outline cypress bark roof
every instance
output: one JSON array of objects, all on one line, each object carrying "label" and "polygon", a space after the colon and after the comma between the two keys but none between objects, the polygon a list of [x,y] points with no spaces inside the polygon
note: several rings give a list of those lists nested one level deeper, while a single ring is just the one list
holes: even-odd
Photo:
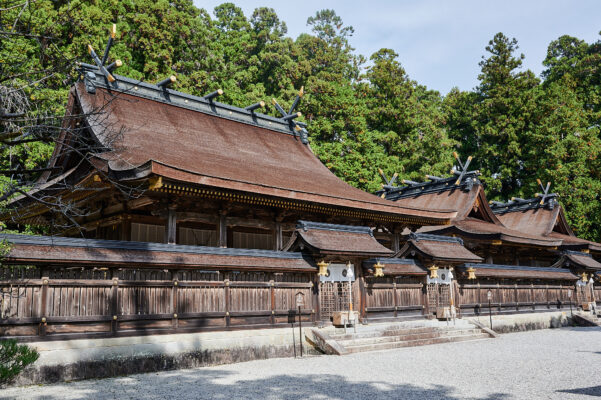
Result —
[{"label": "cypress bark roof", "polygon": [[[401,221],[445,224],[457,214],[452,210],[432,210],[417,206],[396,204],[352,187],[334,175],[313,153],[302,130],[299,134],[290,122],[231,106],[114,75],[117,80],[110,85],[93,67],[84,65],[86,69],[85,79],[75,85],[70,103],[74,107],[81,106],[84,114],[94,114],[101,110],[101,116],[91,116],[87,121],[96,140],[106,144],[107,152],[95,155],[99,166],[119,182],[135,181],[160,176],[179,183],[236,191],[326,206],[387,215]],[[107,142],[107,128],[121,133],[119,139],[112,143]],[[63,149],[57,148],[53,157],[54,162],[62,157]]]},{"label": "cypress bark roof", "polygon": [[239,270],[282,270],[315,272],[317,268],[312,260],[299,253],[288,253],[264,250],[207,247],[121,241],[38,236],[0,234],[0,240],[8,240],[12,246],[10,252],[4,259],[7,263],[32,264],[71,264],[77,266],[89,265],[100,266],[121,266],[158,267],[178,266],[211,269],[221,268]]},{"label": "cypress bark roof", "polygon": [[462,275],[467,276],[466,270],[473,267],[477,278],[484,277],[497,278],[530,279],[563,280],[576,281],[578,277],[566,269],[558,268],[536,267],[516,266],[489,264],[474,264],[469,263],[456,267]]},{"label": "cypress bark roof", "polygon": [[321,255],[346,255],[369,256],[391,256],[393,252],[380,244],[374,237],[370,227],[364,227],[340,225],[303,221],[299,221],[297,228],[290,239],[284,250],[287,251],[307,251]]},{"label": "cypress bark roof", "polygon": [[474,254],[464,247],[462,239],[445,236],[422,234],[411,234],[408,241],[396,255],[398,257],[411,257],[420,256],[426,259],[436,261],[445,261],[454,263],[471,262],[481,262],[482,258]]},{"label": "cypress bark roof", "polygon": [[568,268],[573,267],[582,268],[586,270],[601,271],[601,263],[600,263],[593,259],[591,255],[586,253],[571,251],[565,251],[561,258],[552,266],[557,268],[564,267]]},{"label": "cypress bark roof", "polygon": [[422,276],[427,275],[428,271],[424,268],[416,263],[416,261],[412,259],[386,258],[376,258],[363,261],[363,267],[369,275],[374,273],[374,265],[379,262],[383,267],[383,272],[385,276],[396,276],[400,275],[407,276]]}]

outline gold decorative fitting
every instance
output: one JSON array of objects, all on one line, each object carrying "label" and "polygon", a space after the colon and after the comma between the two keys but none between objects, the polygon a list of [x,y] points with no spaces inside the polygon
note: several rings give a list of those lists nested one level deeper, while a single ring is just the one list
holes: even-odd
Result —
[{"label": "gold decorative fitting", "polygon": [[431,279],[435,279],[438,278],[438,274],[437,272],[439,268],[435,266],[432,266],[427,269],[430,271],[430,277]]},{"label": "gold decorative fitting", "polygon": [[44,279],[43,282],[44,285],[46,285],[50,282],[46,279]]},{"label": "gold decorative fitting", "polygon": [[493,240],[491,244],[494,245],[502,245],[502,241],[500,240]]},{"label": "gold decorative fitting", "polygon": [[178,285],[178,281],[174,281],[173,285],[174,283],[174,286],[176,286]]},{"label": "gold decorative fitting", "polygon": [[117,320],[118,317],[115,315],[113,316],[113,320]]},{"label": "gold decorative fitting", "polygon": [[230,316],[230,313],[228,312],[225,313],[226,316]]},{"label": "gold decorative fitting", "polygon": [[46,323],[46,319],[44,316],[41,320],[42,323]]},{"label": "gold decorative fitting", "polygon": [[101,177],[97,174],[96,173],[93,177],[93,181],[96,182],[100,182],[102,181]]},{"label": "gold decorative fitting", "polygon": [[374,266],[374,277],[382,277],[384,276],[383,269],[384,265],[379,262],[381,261],[378,261]]},{"label": "gold decorative fitting", "polygon": [[116,286],[118,285],[118,280],[116,279],[113,280],[113,285]]},{"label": "gold decorative fitting", "polygon": [[272,310],[271,312],[273,316],[275,313],[276,312]]},{"label": "gold decorative fitting", "polygon": [[162,177],[158,176],[160,177],[151,177],[149,180],[149,190],[156,190],[161,188],[162,187],[163,187]]},{"label": "gold decorative fitting", "polygon": [[473,267],[469,267],[468,269],[467,267],[468,279],[472,280],[475,279],[476,279],[475,270]]},{"label": "gold decorative fitting", "polygon": [[322,260],[317,265],[319,268],[318,276],[327,276],[329,263],[326,262]]}]

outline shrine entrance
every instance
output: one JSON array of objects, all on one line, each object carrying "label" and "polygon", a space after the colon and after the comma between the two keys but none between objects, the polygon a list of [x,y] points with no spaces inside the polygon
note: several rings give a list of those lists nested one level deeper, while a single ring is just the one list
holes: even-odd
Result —
[{"label": "shrine entrance", "polygon": [[452,293],[452,272],[448,269],[431,268],[430,273],[427,277],[427,287],[428,309],[430,315],[436,315],[437,318],[443,319],[453,317],[454,312]]},{"label": "shrine entrance", "polygon": [[349,264],[335,264],[333,263],[328,266],[327,274],[324,276],[320,276],[319,291],[319,295],[320,315],[322,320],[329,321],[333,317],[336,312],[345,311],[351,311],[352,295],[352,283],[355,279],[354,274],[354,266],[350,264],[351,273],[349,273]]}]

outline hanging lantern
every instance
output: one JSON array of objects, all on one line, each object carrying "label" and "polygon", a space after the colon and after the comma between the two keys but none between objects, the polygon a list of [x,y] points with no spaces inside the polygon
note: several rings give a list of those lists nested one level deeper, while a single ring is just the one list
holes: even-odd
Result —
[{"label": "hanging lantern", "polygon": [[384,276],[383,269],[384,265],[379,262],[381,261],[378,261],[374,266],[374,277],[382,277]]},{"label": "hanging lantern", "polygon": [[584,271],[582,274],[582,282],[586,283],[588,279],[588,277],[586,273]]},{"label": "hanging lantern", "polygon": [[476,279],[475,270],[473,267],[469,267],[468,269],[467,267],[468,279],[471,280]]},{"label": "hanging lantern", "polygon": [[329,263],[326,262],[323,260],[316,264],[319,268],[318,276],[327,276],[328,274],[328,269]]},{"label": "hanging lantern", "polygon": [[438,278],[438,272],[437,274],[438,268],[439,267],[433,266],[432,266],[427,269],[430,271],[430,277],[431,279],[435,279]]}]

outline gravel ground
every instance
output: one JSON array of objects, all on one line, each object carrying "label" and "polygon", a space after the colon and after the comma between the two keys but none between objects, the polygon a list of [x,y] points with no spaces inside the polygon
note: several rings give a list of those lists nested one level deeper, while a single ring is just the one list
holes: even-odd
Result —
[{"label": "gravel ground", "polygon": [[222,366],[136,375],[110,379],[84,381],[53,385],[10,388],[0,392],[0,399],[236,399],[526,399],[567,399],[601,397],[601,328],[564,328],[502,335],[500,338],[357,354],[346,356],[323,356],[298,359],[270,359]]}]

